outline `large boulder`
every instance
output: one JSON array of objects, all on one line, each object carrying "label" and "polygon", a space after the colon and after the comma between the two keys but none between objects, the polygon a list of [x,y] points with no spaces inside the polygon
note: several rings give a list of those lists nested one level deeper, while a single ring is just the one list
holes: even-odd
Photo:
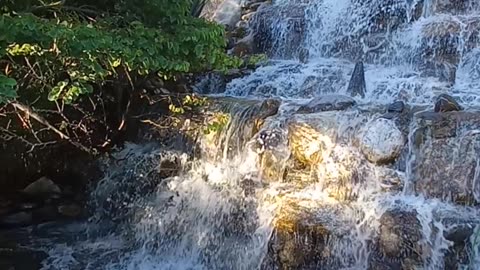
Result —
[{"label": "large boulder", "polygon": [[377,237],[374,240],[374,249],[369,258],[369,269],[379,270],[384,269],[414,269],[423,265],[423,255],[428,254],[428,248],[423,242],[422,227],[415,210],[408,211],[400,209],[392,209],[386,211],[380,218],[379,222],[380,224]]},{"label": "large boulder", "polygon": [[415,184],[416,191],[428,197],[433,197],[465,204],[471,204],[480,201],[480,183],[476,179],[479,172],[478,164],[480,149],[480,137],[478,136],[480,127],[480,112],[458,112],[436,113],[426,112],[416,115],[417,130],[415,134],[414,149],[415,158],[412,167],[413,180]]},{"label": "large boulder", "polygon": [[382,118],[378,118],[368,123],[361,132],[358,139],[360,148],[368,160],[374,163],[388,163],[394,161],[400,154],[405,144],[405,138],[401,131],[398,128],[393,120]]},{"label": "large boulder", "polygon": [[57,185],[50,179],[46,177],[41,177],[36,181],[30,184],[26,187],[24,188],[23,193],[33,197],[47,197],[55,195],[60,195],[61,191],[60,187]]},{"label": "large boulder", "polygon": [[351,111],[337,112],[330,111],[309,115],[296,115],[288,124],[288,133],[289,145],[292,155],[292,169],[287,170],[286,181],[301,185],[312,183],[320,183],[323,190],[331,197],[341,201],[355,198],[359,191],[359,187],[366,179],[365,175],[369,170],[369,165],[358,150],[354,147],[352,139],[359,128],[367,119],[367,115],[358,115],[358,112]]}]

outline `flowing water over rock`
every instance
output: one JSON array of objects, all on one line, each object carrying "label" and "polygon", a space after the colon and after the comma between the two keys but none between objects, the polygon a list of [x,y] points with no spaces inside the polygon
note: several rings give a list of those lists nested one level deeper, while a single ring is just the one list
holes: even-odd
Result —
[{"label": "flowing water over rock", "polygon": [[[88,223],[63,225],[53,224],[5,233],[22,247],[48,253],[39,260],[44,269],[376,269],[480,269],[480,99],[480,6],[477,1],[435,0],[279,0],[261,6],[250,22],[251,34],[258,49],[268,52],[274,60],[247,76],[238,78],[227,84],[225,93],[216,95],[217,109],[231,116],[229,124],[217,133],[198,135],[195,142],[200,151],[194,157],[179,144],[171,147],[130,144],[105,161],[105,177],[92,192],[91,207],[97,211]],[[351,89],[361,89],[363,93],[355,96]]]}]

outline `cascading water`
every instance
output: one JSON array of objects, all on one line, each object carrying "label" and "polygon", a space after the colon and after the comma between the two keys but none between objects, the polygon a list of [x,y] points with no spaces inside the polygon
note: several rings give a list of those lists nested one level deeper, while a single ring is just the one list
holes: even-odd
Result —
[{"label": "cascading water", "polygon": [[[48,251],[49,256],[43,263],[45,269],[366,269],[480,269],[479,154],[480,113],[474,110],[480,106],[480,52],[480,5],[475,1],[431,0],[283,0],[261,7],[251,22],[252,37],[263,38],[260,44],[274,59],[248,76],[230,81],[223,95],[242,103],[222,109],[232,115],[229,124],[214,142],[206,134],[198,143],[203,151],[199,159],[191,159],[184,151],[151,145],[128,145],[106,161],[105,177],[92,192],[92,208],[97,211],[90,222],[53,228],[48,225],[26,232],[40,237],[23,241],[24,245]],[[358,61],[364,61],[366,88],[364,96],[347,97],[349,80]],[[454,95],[467,112],[432,113],[434,97],[443,93]],[[283,100],[280,108],[261,117],[264,99],[274,97]],[[164,162],[174,163],[180,168],[175,176],[159,176]],[[297,62],[301,50],[308,51],[308,61]],[[402,101],[406,108],[386,107],[390,103]],[[266,118],[260,130],[254,118]]]}]

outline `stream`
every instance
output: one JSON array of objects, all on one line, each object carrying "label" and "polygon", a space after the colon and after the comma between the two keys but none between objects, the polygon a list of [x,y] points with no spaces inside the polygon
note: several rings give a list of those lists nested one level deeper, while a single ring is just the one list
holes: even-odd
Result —
[{"label": "stream", "polygon": [[[480,269],[480,78],[480,4],[475,0],[275,0],[260,8],[250,22],[250,37],[258,40],[272,59],[250,74],[233,80],[222,90],[211,77],[206,90],[205,82],[197,85],[197,91],[222,103],[225,98],[232,100],[220,109],[230,115],[230,122],[214,139],[206,134],[196,141],[201,153],[194,159],[182,149],[182,143],[166,148],[153,143],[139,144],[129,143],[102,161],[105,176],[92,189],[89,204],[95,211],[87,222],[53,223],[0,232],[0,240],[19,250],[18,269],[41,269],[176,270],[245,269],[379,269]],[[462,106],[461,110],[439,112],[434,108],[440,94],[447,94]],[[267,115],[258,131],[252,122],[264,105],[273,100],[279,101],[278,112]],[[177,175],[161,180],[157,170],[164,161],[174,161],[180,168]],[[24,259],[41,253],[31,262]]]}]

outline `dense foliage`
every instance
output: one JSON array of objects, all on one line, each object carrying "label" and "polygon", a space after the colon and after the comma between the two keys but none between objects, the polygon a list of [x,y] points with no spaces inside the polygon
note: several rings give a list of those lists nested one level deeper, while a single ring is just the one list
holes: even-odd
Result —
[{"label": "dense foliage", "polygon": [[[48,99],[53,100],[62,99],[69,104],[79,96],[93,91],[92,85],[101,84],[108,79],[118,79],[120,73],[129,72],[127,79],[156,72],[163,76],[169,76],[176,73],[222,68],[237,64],[236,60],[227,57],[224,53],[225,39],[221,27],[191,16],[191,8],[197,8],[195,3],[189,0],[95,1],[75,1],[75,6],[70,6],[68,1],[44,4],[36,6],[25,0],[23,6],[12,0],[3,7],[4,13],[0,21],[0,53],[3,75],[18,80],[21,90],[49,92]],[[13,98],[12,81],[0,76],[0,102]],[[24,12],[12,12],[13,7],[22,7]],[[21,82],[25,77],[29,83]],[[40,12],[42,16],[32,14]],[[78,2],[86,2],[86,6]],[[95,17],[89,16],[96,13]]]}]

